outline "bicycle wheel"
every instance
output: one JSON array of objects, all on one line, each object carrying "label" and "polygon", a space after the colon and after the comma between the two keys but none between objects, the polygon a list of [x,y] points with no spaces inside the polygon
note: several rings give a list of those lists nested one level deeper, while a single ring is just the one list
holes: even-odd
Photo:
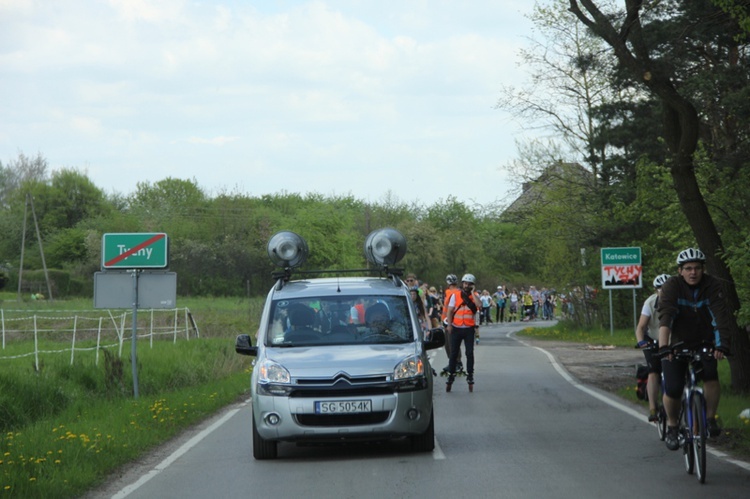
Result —
[{"label": "bicycle wheel", "polygon": [[687,402],[683,397],[683,405],[680,423],[680,434],[683,441],[683,454],[686,470],[688,474],[693,474],[695,466],[695,454],[693,450],[693,446],[692,433],[689,422],[692,418],[689,414],[690,406],[689,408]]},{"label": "bicycle wheel", "polygon": [[657,425],[657,429],[660,440],[663,441],[665,440],[667,425],[667,420],[666,413],[664,407],[660,405],[657,412],[658,418],[656,425]]},{"label": "bicycle wheel", "polygon": [[705,406],[705,400],[703,394],[699,392],[695,392],[692,396],[692,406],[693,426],[692,430],[693,438],[693,448],[695,456],[695,469],[697,478],[701,483],[705,483],[706,473],[706,451],[707,429]]}]

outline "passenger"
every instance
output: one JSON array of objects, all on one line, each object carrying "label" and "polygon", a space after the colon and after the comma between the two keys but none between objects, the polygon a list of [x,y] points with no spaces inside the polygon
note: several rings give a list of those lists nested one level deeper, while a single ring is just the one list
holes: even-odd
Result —
[{"label": "passenger", "polygon": [[358,298],[353,306],[351,307],[350,312],[349,323],[351,324],[360,325],[365,323],[365,310],[364,301],[362,298]]}]

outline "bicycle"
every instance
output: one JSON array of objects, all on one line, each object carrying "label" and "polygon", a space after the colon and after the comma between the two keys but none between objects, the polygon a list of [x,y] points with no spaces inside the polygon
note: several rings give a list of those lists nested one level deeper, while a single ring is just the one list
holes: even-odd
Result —
[{"label": "bicycle", "polygon": [[[659,398],[656,402],[657,412],[657,420],[655,423],[660,441],[664,441],[666,437],[667,427],[667,419],[666,412],[662,403],[661,402],[661,396],[663,392],[663,379],[661,379],[659,394]],[[658,348],[656,343],[652,341],[649,345],[643,348],[644,351],[648,350],[655,356],[656,362],[659,362],[658,357]],[[640,348],[637,344],[635,348]]]},{"label": "bicycle", "polygon": [[667,419],[666,412],[663,405],[659,403],[657,413],[658,420],[656,422],[657,430],[659,437],[660,441],[664,441],[666,437],[667,427]]},{"label": "bicycle", "polygon": [[679,432],[687,474],[695,474],[700,483],[705,483],[706,477],[706,443],[708,435],[705,397],[702,388],[697,385],[699,373],[701,369],[700,362],[714,353],[714,346],[710,344],[702,344],[694,348],[687,348],[681,342],[671,347],[672,359],[686,361],[688,365],[685,387],[683,393],[679,418]]}]

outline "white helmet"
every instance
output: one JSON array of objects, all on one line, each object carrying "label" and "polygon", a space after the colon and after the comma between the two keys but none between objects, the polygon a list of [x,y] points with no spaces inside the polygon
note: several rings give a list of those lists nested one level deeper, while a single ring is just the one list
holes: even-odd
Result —
[{"label": "white helmet", "polygon": [[457,283],[457,276],[454,274],[448,274],[446,277],[446,283],[450,284],[454,284]]},{"label": "white helmet", "polygon": [[659,275],[654,279],[653,284],[654,288],[658,288],[662,287],[669,278],[671,276],[668,274],[663,274]]},{"label": "white helmet", "polygon": [[698,262],[705,263],[706,259],[704,253],[700,250],[696,248],[687,248],[679,253],[676,261],[679,266],[689,262]]},{"label": "white helmet", "polygon": [[476,280],[474,275],[472,274],[466,274],[461,278],[462,282],[471,282],[469,283],[475,284]]}]

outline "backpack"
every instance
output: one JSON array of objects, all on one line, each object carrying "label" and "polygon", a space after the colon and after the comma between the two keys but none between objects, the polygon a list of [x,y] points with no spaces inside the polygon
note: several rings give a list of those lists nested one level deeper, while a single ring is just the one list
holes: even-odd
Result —
[{"label": "backpack", "polygon": [[636,395],[639,400],[648,400],[647,388],[648,376],[649,373],[647,365],[639,364],[636,367]]}]

